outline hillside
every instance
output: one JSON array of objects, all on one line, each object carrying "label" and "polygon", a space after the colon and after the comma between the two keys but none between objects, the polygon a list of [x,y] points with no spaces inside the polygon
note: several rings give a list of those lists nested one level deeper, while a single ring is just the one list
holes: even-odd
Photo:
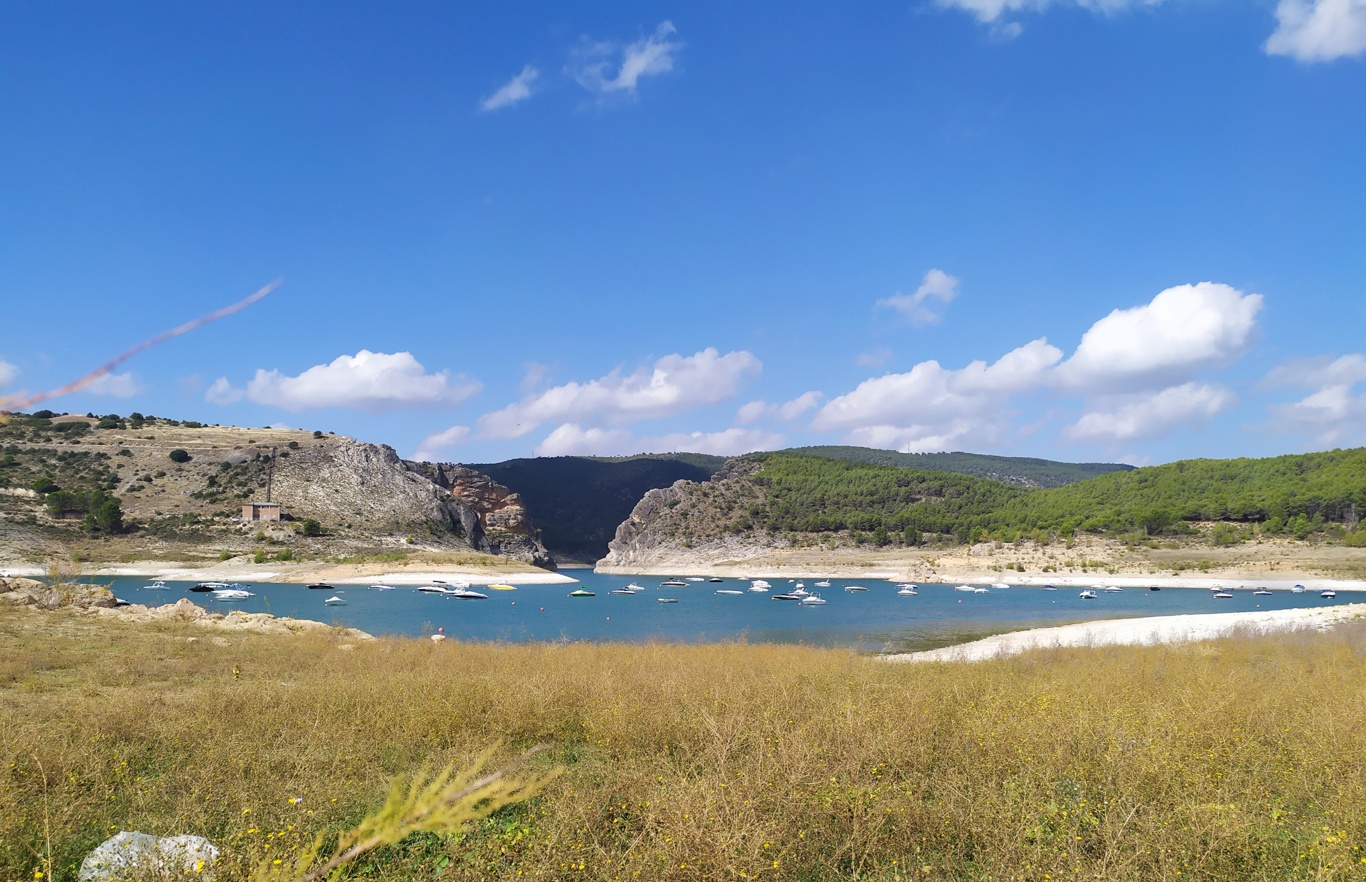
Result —
[{"label": "hillside", "polygon": [[908,453],[851,446],[814,446],[777,451],[781,453],[924,471],[950,472],[993,480],[1029,488],[1048,488],[1057,487],[1109,473],[1133,470],[1133,465],[1111,463],[1069,463],[1033,458],[1009,457],[958,452]]},{"label": "hillside", "polygon": [[517,459],[496,463],[474,464],[469,466],[517,492],[534,515],[546,547],[559,560],[595,561],[607,555],[609,542],[618,527],[647,492],[683,480],[697,482],[708,480],[725,462],[724,458],[697,454],[675,454],[611,458],[570,456]]},{"label": "hillside", "polygon": [[[322,432],[212,426],[139,415],[102,417],[40,414],[13,415],[0,429],[0,550],[27,560],[45,560],[55,545],[89,558],[258,556],[277,560],[383,554],[396,558],[416,551],[472,551],[548,566],[551,562],[519,498],[484,475],[454,466],[439,468],[402,461],[392,449]],[[242,521],[242,503],[264,501],[268,497],[283,507],[285,521]]]},{"label": "hillside", "polygon": [[944,547],[985,542],[1044,546],[1088,531],[1147,543],[1160,536],[1206,536],[1214,545],[1229,545],[1260,536],[1366,545],[1366,530],[1361,530],[1356,511],[1366,510],[1366,448],[1256,460],[1196,460],[1108,474],[1058,488],[1031,490],[976,477],[789,454],[755,454],[735,460],[706,484],[681,482],[649,493],[620,527],[601,566],[615,570],[654,566],[660,560],[679,561],[688,553],[714,560],[749,560],[776,549],[807,547]]}]

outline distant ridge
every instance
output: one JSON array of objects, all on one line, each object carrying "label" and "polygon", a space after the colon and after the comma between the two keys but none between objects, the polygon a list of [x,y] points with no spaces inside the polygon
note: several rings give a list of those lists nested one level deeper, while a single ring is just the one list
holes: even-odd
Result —
[{"label": "distant ridge", "polygon": [[776,451],[782,453],[917,470],[948,472],[980,477],[1029,488],[1054,488],[1110,473],[1134,470],[1134,466],[1117,463],[1071,463],[1032,458],[998,456],[960,452],[908,453],[851,446],[810,446]]}]

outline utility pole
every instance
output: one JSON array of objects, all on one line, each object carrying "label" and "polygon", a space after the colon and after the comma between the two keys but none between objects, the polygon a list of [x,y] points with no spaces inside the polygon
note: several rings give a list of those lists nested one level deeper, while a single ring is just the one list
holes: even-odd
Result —
[{"label": "utility pole", "polygon": [[270,459],[268,466],[267,477],[267,483],[266,502],[269,503],[272,501],[272,495],[273,471],[277,449],[276,447],[272,447]]}]

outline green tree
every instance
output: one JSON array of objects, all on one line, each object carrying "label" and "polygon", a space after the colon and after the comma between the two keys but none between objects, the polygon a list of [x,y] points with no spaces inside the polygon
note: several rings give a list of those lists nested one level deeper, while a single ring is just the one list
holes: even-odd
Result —
[{"label": "green tree", "polygon": [[173,461],[177,463],[183,463],[188,462],[192,457],[185,449],[176,448],[169,452],[168,457]]}]

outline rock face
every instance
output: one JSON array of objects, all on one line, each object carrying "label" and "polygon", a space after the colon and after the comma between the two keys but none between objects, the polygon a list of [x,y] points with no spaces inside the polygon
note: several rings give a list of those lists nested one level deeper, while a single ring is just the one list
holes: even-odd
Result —
[{"label": "rock face", "polygon": [[543,567],[554,567],[517,496],[485,476],[461,467],[403,461],[391,447],[338,438],[334,443],[298,450],[290,458],[277,460],[272,482],[272,498],[290,511],[302,512],[327,524],[372,533],[409,536],[439,543],[451,540],[489,554],[510,556]]},{"label": "rock face", "polygon": [[404,465],[410,470],[426,478],[453,495],[467,508],[476,514],[479,526],[491,553],[511,556],[548,569],[555,569],[554,563],[541,542],[540,534],[531,521],[520,496],[486,475],[466,467],[447,463],[435,464],[404,461]]},{"label": "rock face", "polygon": [[114,608],[117,602],[113,593],[106,586],[81,583],[71,583],[54,586],[35,580],[24,578],[0,579],[0,599],[23,605],[33,605],[50,610],[64,607],[87,608]]}]

